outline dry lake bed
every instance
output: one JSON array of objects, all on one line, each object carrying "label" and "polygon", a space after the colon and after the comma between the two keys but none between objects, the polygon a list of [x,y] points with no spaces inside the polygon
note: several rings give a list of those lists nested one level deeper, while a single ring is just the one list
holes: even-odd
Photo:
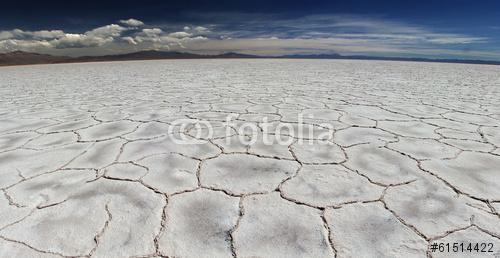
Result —
[{"label": "dry lake bed", "polygon": [[[370,257],[500,257],[500,66],[378,61],[318,60],[173,60],[0,67],[0,257]],[[465,249],[453,252],[452,248],[455,243],[464,244]],[[445,249],[432,250],[433,243]]]}]

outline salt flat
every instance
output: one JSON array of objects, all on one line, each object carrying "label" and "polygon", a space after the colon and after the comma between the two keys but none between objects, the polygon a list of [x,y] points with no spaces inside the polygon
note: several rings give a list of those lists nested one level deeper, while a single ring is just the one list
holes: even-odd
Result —
[{"label": "salt flat", "polygon": [[381,257],[467,257],[470,253],[433,253],[428,249],[431,243],[493,243],[492,253],[473,253],[474,257],[500,257],[500,66],[374,61],[323,60],[176,60],[0,67],[0,257],[49,257],[72,256],[115,257]]}]

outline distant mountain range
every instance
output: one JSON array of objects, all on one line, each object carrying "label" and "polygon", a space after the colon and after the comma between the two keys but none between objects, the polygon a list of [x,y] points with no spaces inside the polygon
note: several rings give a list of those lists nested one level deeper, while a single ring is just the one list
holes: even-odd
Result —
[{"label": "distant mountain range", "polygon": [[255,58],[261,59],[266,58],[295,59],[339,59],[362,60],[382,60],[405,61],[435,62],[456,63],[483,64],[500,65],[500,61],[471,60],[449,59],[406,58],[390,57],[358,56],[345,56],[337,54],[303,54],[276,56],[261,56],[244,54],[231,52],[217,55],[205,55],[182,52],[168,52],[151,50],[149,51],[143,51],[124,54],[113,55],[93,56],[70,57],[66,56],[57,56],[19,51],[7,53],[0,53],[0,66],[39,64],[72,63],[81,62],[117,61],[136,60],[148,60],[171,59],[216,59]]}]

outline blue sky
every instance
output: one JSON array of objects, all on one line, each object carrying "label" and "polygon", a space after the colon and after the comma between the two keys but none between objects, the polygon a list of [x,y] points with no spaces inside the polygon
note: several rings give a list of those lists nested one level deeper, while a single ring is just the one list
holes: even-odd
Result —
[{"label": "blue sky", "polygon": [[360,55],[500,60],[500,1],[443,0],[439,1],[314,1],[269,1],[206,1],[202,0],[168,1],[147,0],[143,1],[99,1],[89,0],[70,3],[61,1],[22,1],[3,3],[0,9],[0,52],[19,50],[43,53],[78,56],[87,55],[113,54],[152,49],[158,50],[208,53],[237,52],[264,55],[336,53],[347,55]]}]

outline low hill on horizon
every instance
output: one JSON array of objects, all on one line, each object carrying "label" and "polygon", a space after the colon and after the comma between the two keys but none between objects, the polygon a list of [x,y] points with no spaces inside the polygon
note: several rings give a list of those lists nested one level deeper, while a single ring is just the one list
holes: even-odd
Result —
[{"label": "low hill on horizon", "polygon": [[20,51],[16,51],[8,53],[0,53],[0,66],[13,65],[41,64],[59,63],[64,62],[71,60],[71,57],[59,56],[55,56],[44,54],[33,53]]},{"label": "low hill on horizon", "polygon": [[70,57],[68,56],[58,56],[19,51],[4,53],[0,53],[0,66],[39,64],[71,63],[84,62],[118,61],[137,60],[150,60],[173,59],[225,59],[248,58],[257,58],[261,59],[266,58],[291,59],[337,59],[360,60],[377,60],[400,61],[435,62],[456,63],[481,64],[500,65],[500,61],[474,60],[448,59],[409,58],[405,57],[387,57],[365,56],[345,56],[338,54],[299,54],[276,56],[261,56],[231,52],[215,55],[206,55],[183,52],[171,52],[151,50],[135,52],[130,53],[113,55],[91,56]]}]

